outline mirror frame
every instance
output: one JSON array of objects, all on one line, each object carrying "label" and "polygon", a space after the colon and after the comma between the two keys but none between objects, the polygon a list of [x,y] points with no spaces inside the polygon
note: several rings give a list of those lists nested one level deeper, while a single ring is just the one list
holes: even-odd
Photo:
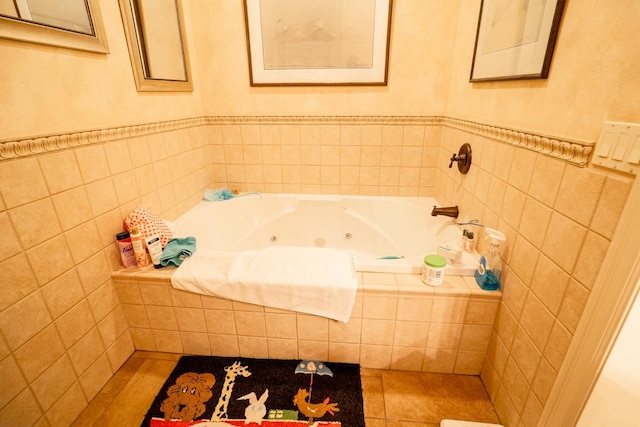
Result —
[{"label": "mirror frame", "polygon": [[119,0],[120,8],[129,52],[136,86],[138,91],[161,92],[189,92],[193,91],[193,86],[191,74],[190,65],[181,0],[175,0],[176,4],[179,24],[186,79],[185,81],[158,79],[148,78],[145,74],[140,53],[141,49],[137,35],[136,26],[130,0]]},{"label": "mirror frame", "polygon": [[4,16],[0,16],[0,38],[15,40],[85,51],[107,54],[109,51],[106,34],[99,5],[98,0],[85,0],[89,11],[89,19],[92,25],[95,35],[86,34],[62,29],[17,18],[9,18]]}]

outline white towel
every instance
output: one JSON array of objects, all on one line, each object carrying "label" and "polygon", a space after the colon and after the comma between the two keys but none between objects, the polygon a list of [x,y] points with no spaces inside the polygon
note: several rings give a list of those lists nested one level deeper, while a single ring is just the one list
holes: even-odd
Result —
[{"label": "white towel", "polygon": [[189,258],[185,260],[172,276],[171,282],[174,288],[260,305],[322,316],[341,321],[346,323],[351,315],[357,288],[357,276],[352,255],[336,249],[327,248],[274,246],[266,249],[235,252],[217,251],[201,247]]}]

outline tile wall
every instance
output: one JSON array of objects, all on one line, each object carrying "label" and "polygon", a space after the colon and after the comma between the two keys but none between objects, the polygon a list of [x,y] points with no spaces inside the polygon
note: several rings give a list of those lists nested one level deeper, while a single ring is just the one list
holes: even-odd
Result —
[{"label": "tile wall", "polygon": [[216,181],[244,191],[251,191],[320,194],[344,194],[410,196],[433,195],[440,140],[440,126],[424,124],[425,120],[418,120],[414,123],[402,124],[402,120],[386,120],[393,124],[381,124],[385,120],[379,120],[373,124],[336,124],[329,121],[321,124],[305,123],[295,124],[279,123],[261,124],[215,124],[211,126],[212,159]]},{"label": "tile wall", "polygon": [[353,311],[347,324],[321,317],[222,299],[173,289],[169,283],[173,268],[157,271],[150,267],[141,272],[131,269],[114,273],[113,278],[137,350],[224,356],[291,359],[317,359],[338,362],[359,363],[365,368],[388,369],[479,375],[485,358],[500,298],[500,292],[484,291],[477,286],[473,277],[446,277],[444,284],[436,288],[424,284],[419,275],[358,272],[359,286]]},{"label": "tile wall", "polygon": [[205,125],[132,138],[120,139],[9,160],[0,161],[0,355],[0,425],[69,425],[134,350],[121,306],[110,279],[110,273],[120,262],[114,242],[115,234],[120,231],[123,217],[140,204],[147,205],[168,218],[174,217],[193,205],[209,182],[211,173],[206,154],[207,131]]},{"label": "tile wall", "polygon": [[532,427],[536,425],[572,339],[632,185],[631,179],[590,168],[581,168],[541,154],[454,129],[444,127],[442,136],[443,146],[448,152],[456,152],[461,143],[470,142],[473,150],[473,165],[468,175],[464,176],[442,167],[438,178],[439,200],[460,205],[461,214],[469,219],[478,218],[483,224],[504,231],[509,243],[503,257],[506,262],[503,284],[503,296],[493,328],[487,359],[481,375],[503,424],[507,426]]},{"label": "tile wall", "polygon": [[[29,425],[47,419],[51,424],[64,425],[79,412],[134,349],[109,273],[119,262],[113,239],[125,214],[142,203],[172,219],[198,202],[205,187],[214,186],[236,187],[244,191],[365,194],[372,195],[436,195],[443,204],[459,204],[463,217],[474,218],[505,232],[508,238],[503,298],[500,304],[482,376],[505,426],[533,426],[545,403],[589,295],[631,185],[630,180],[481,136],[453,122],[383,118],[347,122],[282,119],[267,123],[208,117],[202,125],[126,138],[97,139],[90,144],[0,161],[0,262],[3,273],[0,284],[0,424],[19,418]],[[472,171],[464,177],[448,166],[450,156],[465,142],[470,142],[474,150]]]}]

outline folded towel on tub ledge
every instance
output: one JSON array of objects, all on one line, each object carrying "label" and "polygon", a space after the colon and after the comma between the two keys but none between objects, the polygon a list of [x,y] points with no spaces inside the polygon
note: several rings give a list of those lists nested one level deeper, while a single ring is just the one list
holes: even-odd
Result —
[{"label": "folded towel on tub ledge", "polygon": [[235,252],[218,251],[206,248],[200,248],[189,258],[184,261],[171,277],[173,288],[260,305],[323,316],[344,322],[348,321],[354,304],[357,287],[357,278],[353,256],[343,251],[327,248],[274,246],[266,249]]}]

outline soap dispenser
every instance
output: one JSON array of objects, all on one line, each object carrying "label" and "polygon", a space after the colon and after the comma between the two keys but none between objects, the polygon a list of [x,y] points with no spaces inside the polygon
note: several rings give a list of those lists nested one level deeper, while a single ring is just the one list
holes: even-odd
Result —
[{"label": "soap dispenser", "polygon": [[497,290],[500,286],[500,279],[502,267],[501,252],[501,245],[503,246],[506,241],[504,234],[497,230],[486,227],[486,230],[491,240],[487,254],[480,257],[479,262],[474,275],[476,281],[481,288],[485,290]]}]

